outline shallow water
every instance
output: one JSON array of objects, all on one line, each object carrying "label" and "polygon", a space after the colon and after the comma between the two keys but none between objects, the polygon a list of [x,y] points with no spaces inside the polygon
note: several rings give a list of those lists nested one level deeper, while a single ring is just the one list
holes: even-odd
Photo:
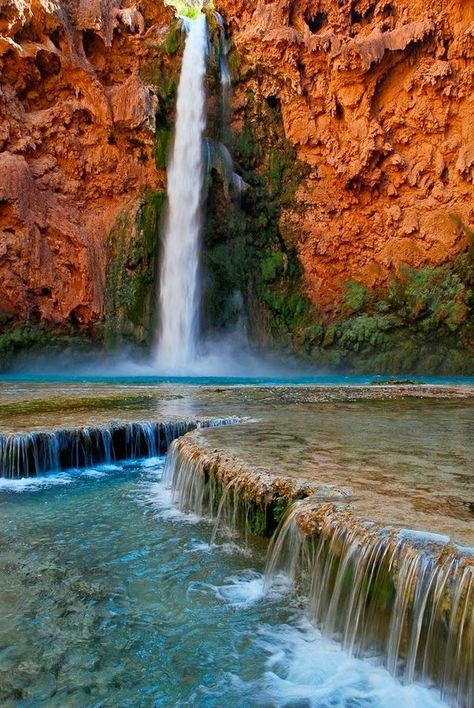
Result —
[{"label": "shallow water", "polygon": [[9,374],[0,374],[0,383],[22,383],[27,384],[72,383],[146,386],[165,384],[192,386],[298,386],[313,385],[336,386],[356,386],[389,382],[408,381],[420,384],[470,386],[474,385],[474,377],[450,376],[429,376],[411,375],[407,376],[373,375],[320,374],[302,375],[290,375],[278,374],[271,376],[262,375],[256,376],[168,376],[146,375],[108,375],[100,374],[94,375],[89,373],[69,375],[54,373],[45,374],[13,372]]},{"label": "shallow water", "polygon": [[157,459],[60,474],[19,483],[3,481],[0,491],[0,507],[3,521],[0,542],[0,703],[5,706],[250,706],[347,706],[442,706],[435,691],[419,686],[402,686],[373,659],[360,660],[347,657],[337,645],[325,639],[306,621],[300,600],[291,593],[283,577],[270,596],[263,593],[263,546],[245,548],[226,538],[217,547],[210,547],[211,528],[205,521],[176,511],[160,481],[164,460]]},{"label": "shallow water", "polygon": [[270,405],[267,414],[256,411],[258,420],[224,429],[218,428],[200,433],[198,438],[212,449],[221,449],[225,455],[229,451],[252,468],[264,469],[276,475],[308,480],[318,486],[332,485],[345,492],[353,507],[362,516],[378,522],[448,535],[456,543],[466,546],[474,545],[474,508],[472,498],[474,478],[474,408],[472,400],[460,401],[402,399],[398,400],[341,402],[337,403]]}]

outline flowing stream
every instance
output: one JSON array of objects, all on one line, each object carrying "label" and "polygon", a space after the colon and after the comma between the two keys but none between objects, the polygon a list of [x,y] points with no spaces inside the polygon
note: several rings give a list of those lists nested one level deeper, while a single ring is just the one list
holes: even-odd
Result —
[{"label": "flowing stream", "polygon": [[350,657],[307,622],[301,601],[283,577],[267,594],[264,589],[264,547],[255,541],[244,547],[239,539],[218,538],[215,546],[210,545],[212,526],[196,515],[179,512],[162,482],[163,457],[155,457],[17,481],[4,480],[0,494],[2,529],[0,544],[0,704],[7,706],[201,706],[205,707],[292,706],[345,708],[349,706],[427,708],[443,705],[434,691],[418,685],[402,686],[381,665],[379,659],[362,660]]},{"label": "flowing stream", "polygon": [[195,20],[186,23],[188,31],[178,91],[176,126],[173,151],[168,171],[168,220],[165,237],[160,288],[160,330],[155,355],[158,366],[169,371],[185,371],[195,359],[198,328],[199,304],[199,253],[202,222],[202,193],[204,174],[203,135],[206,122],[204,81],[206,72],[206,62],[208,38],[206,17],[203,13]]},{"label": "flowing stream", "polygon": [[[282,572],[307,598],[307,613],[327,638],[339,640],[349,653],[359,657],[380,656],[389,671],[407,683],[415,681],[435,683],[450,703],[464,708],[473,705],[473,646],[474,568],[472,564],[472,549],[455,547],[446,535],[394,528],[357,518],[352,512],[345,491],[322,484],[305,500],[294,503],[283,522],[272,536],[266,571],[266,590]],[[184,437],[171,444],[163,478],[173,492],[173,499],[181,511],[214,519],[213,542],[222,528],[235,535],[239,529],[271,529],[272,519],[266,506],[256,504],[255,499],[273,500],[280,489],[279,482],[263,468],[254,468],[251,475],[241,463],[223,462],[207,448],[200,454],[192,439]]]}]

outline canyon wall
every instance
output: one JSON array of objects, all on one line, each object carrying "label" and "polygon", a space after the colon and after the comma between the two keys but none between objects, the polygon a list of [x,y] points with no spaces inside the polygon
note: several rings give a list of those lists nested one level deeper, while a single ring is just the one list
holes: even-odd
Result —
[{"label": "canyon wall", "polygon": [[105,309],[107,240],[116,219],[124,211],[137,212],[145,188],[165,189],[165,174],[156,170],[154,157],[155,115],[160,105],[157,93],[142,77],[144,68],[157,61],[158,48],[167,32],[173,13],[159,2],[144,4],[141,11],[134,5],[123,7],[113,0],[82,0],[70,3],[57,0],[1,0],[0,9],[0,314],[55,324],[90,325],[102,320]]},{"label": "canyon wall", "polygon": [[[253,338],[265,344],[276,343],[330,366],[355,366],[359,359],[382,370],[451,370],[466,373],[474,367],[472,324],[472,252],[474,160],[473,124],[474,6],[461,0],[435,0],[428,6],[418,0],[221,1],[213,3],[226,19],[231,47],[229,59],[234,81],[232,135],[227,138],[247,187],[240,210],[228,206],[217,175],[212,176],[204,254],[208,303],[218,303],[220,312],[210,313],[208,326],[222,326],[227,304],[238,293],[246,303]],[[26,326],[69,331],[116,343],[125,336],[144,343],[149,339],[157,258],[156,243],[166,181],[165,171],[182,45],[172,11],[157,0],[132,3],[115,0],[0,0],[0,324],[7,342],[24,342],[17,329]],[[218,139],[217,79],[209,78],[209,136]],[[218,31],[211,21],[211,40]]]},{"label": "canyon wall", "polygon": [[364,0],[350,2],[327,0],[282,0],[253,3],[223,0],[222,5],[242,62],[240,74],[244,82],[236,98],[236,110],[244,111],[249,90],[279,105],[287,138],[296,146],[298,158],[311,166],[308,178],[298,193],[305,213],[293,220],[291,212],[286,217],[298,232],[298,248],[310,297],[325,309],[333,309],[344,282],[353,277],[372,288],[389,282],[402,263],[414,267],[444,263],[466,246],[466,235],[458,223],[474,225],[474,135],[472,129],[474,114],[474,5],[463,0],[435,0],[429,4],[415,0]]}]

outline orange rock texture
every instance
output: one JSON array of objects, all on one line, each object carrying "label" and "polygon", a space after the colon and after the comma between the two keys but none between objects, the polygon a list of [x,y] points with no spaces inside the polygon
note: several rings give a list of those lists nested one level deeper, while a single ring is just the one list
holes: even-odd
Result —
[{"label": "orange rock texture", "polygon": [[153,158],[154,126],[157,97],[140,77],[142,66],[153,60],[173,13],[157,1],[144,6],[146,17],[135,6],[123,7],[113,0],[84,0],[68,3],[57,0],[0,0],[0,311],[57,323],[87,324],[101,318],[104,306],[106,240],[116,216],[142,193],[145,187],[164,183],[164,174],[158,175]]},{"label": "orange rock texture", "polygon": [[[310,165],[310,174],[297,193],[305,209],[282,214],[282,227],[295,230],[308,295],[328,315],[336,308],[343,283],[352,278],[374,287],[388,283],[403,262],[414,267],[445,262],[466,247],[466,236],[458,221],[474,227],[474,96],[473,91],[474,5],[464,0],[345,0],[256,0],[220,0],[214,4],[225,17],[241,63],[234,99],[235,129],[244,113],[247,90],[280,106],[286,136],[296,147],[299,158]],[[144,0],[136,5],[117,0],[0,0],[0,311],[24,318],[28,315],[54,323],[90,324],[103,317],[107,237],[119,213],[138,203],[145,188],[164,189],[165,173],[157,169],[153,154],[157,93],[143,80],[143,68],[153,62],[173,15],[160,0]]]},{"label": "orange rock texture", "polygon": [[[474,4],[463,0],[434,0],[429,3],[418,0],[283,0],[269,1],[223,0],[219,4],[225,14],[242,61],[241,72],[247,90],[279,100],[286,135],[297,148],[298,156],[311,166],[311,175],[298,194],[305,205],[304,217],[285,214],[299,234],[298,248],[310,297],[322,308],[332,310],[343,282],[354,278],[372,287],[386,284],[402,263],[415,267],[446,262],[466,246],[465,237],[450,217],[457,216],[467,226],[474,226]],[[236,96],[236,112],[245,107],[245,92]]]}]

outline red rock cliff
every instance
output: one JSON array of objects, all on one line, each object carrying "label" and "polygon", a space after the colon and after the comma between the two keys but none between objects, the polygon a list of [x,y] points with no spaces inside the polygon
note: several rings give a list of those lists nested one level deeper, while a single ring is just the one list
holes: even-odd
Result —
[{"label": "red rock cliff", "polygon": [[85,0],[69,3],[58,0],[0,0],[0,310],[23,317],[34,311],[36,317],[53,322],[89,323],[102,317],[104,300],[105,244],[111,227],[119,212],[147,187],[163,183],[164,176],[157,174],[153,157],[154,121],[157,98],[139,76],[143,65],[152,61],[172,15],[160,2],[144,4],[141,12],[136,6],[123,7],[114,0]]},{"label": "red rock cliff", "polygon": [[[304,218],[298,217],[299,249],[309,294],[320,305],[331,308],[343,282],[352,277],[372,287],[386,283],[402,263],[415,267],[445,262],[465,247],[465,236],[449,216],[455,215],[472,228],[474,221],[474,91],[474,4],[461,0],[434,0],[430,3],[413,0],[362,0],[358,1],[308,0],[247,1],[223,0],[219,4],[230,23],[235,44],[243,60],[241,69],[247,88],[279,100],[287,137],[296,147],[300,158],[311,165],[312,171],[299,196],[306,205]],[[236,111],[245,104],[244,92],[236,97]]]},{"label": "red rock cliff", "polygon": [[[467,226],[474,224],[473,192],[474,170],[473,114],[474,4],[461,0],[363,0],[357,1],[309,0],[221,0],[214,5],[225,15],[241,62],[240,81],[234,96],[236,129],[245,110],[246,90],[274,101],[280,106],[286,135],[312,170],[297,194],[305,206],[303,215],[287,211],[281,220],[298,232],[298,250],[309,297],[329,314],[335,308],[343,283],[352,278],[374,287],[388,282],[402,262],[416,267],[446,262],[466,246],[465,232],[450,218],[453,214]],[[105,244],[113,222],[148,187],[164,187],[164,174],[156,169],[153,152],[156,93],[141,79],[143,67],[153,61],[173,14],[158,1],[122,5],[120,0],[0,0],[0,310],[23,317],[34,311],[36,317],[53,322],[91,323],[102,318],[104,305]]]}]

